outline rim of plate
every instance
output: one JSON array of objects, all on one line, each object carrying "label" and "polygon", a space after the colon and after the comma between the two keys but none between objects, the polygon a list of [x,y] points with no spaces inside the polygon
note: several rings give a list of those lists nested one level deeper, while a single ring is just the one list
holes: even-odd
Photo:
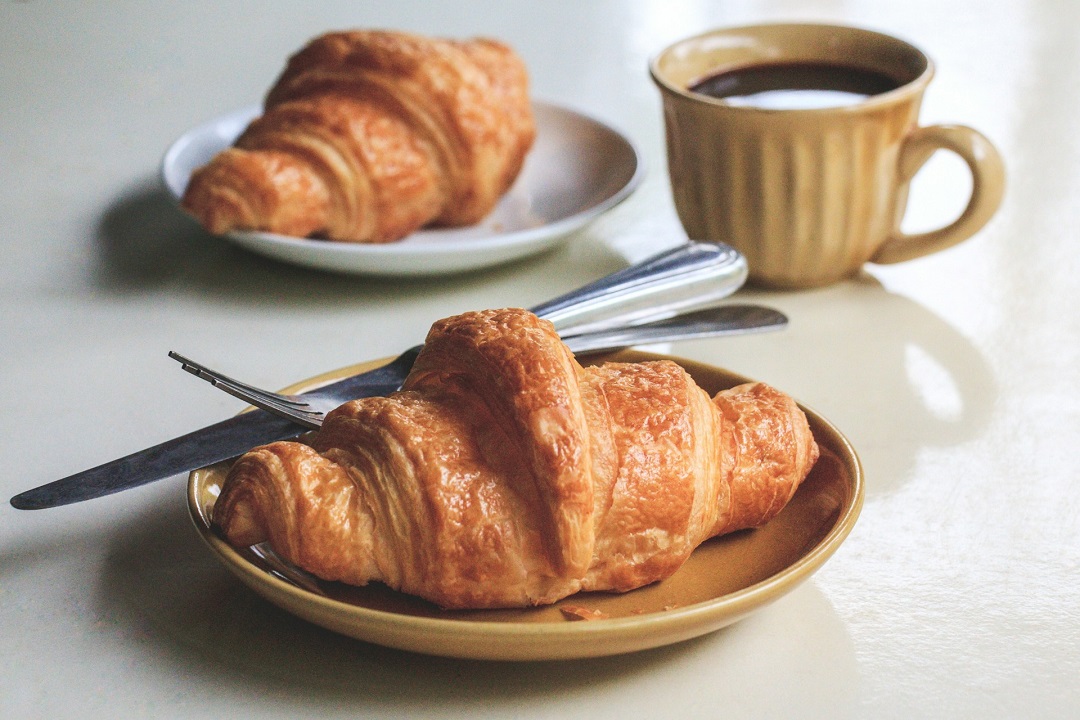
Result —
[{"label": "rim of plate", "polygon": [[[656,647],[710,632],[733,622],[790,591],[822,566],[848,537],[862,509],[865,490],[862,463],[849,440],[827,419],[799,402],[815,433],[824,435],[851,473],[847,496],[834,523],[822,537],[793,562],[764,579],[733,592],[682,607],[630,617],[606,618],[585,622],[535,623],[506,620],[483,620],[427,617],[361,606],[310,592],[251,563],[213,531],[198,494],[203,468],[190,473],[187,495],[190,515],[201,536],[219,558],[254,582],[296,602],[348,620],[348,626],[364,625],[371,631],[364,636],[348,633],[343,634],[400,649],[451,657],[506,660],[539,659],[568,659],[600,656]],[[712,365],[666,355],[631,351],[621,355],[637,359],[662,358],[674,360],[688,369],[694,367],[739,378],[743,377]],[[282,392],[294,392],[361,367],[376,367],[382,360],[329,372],[287,387]],[[559,650],[558,643],[587,637],[589,642],[618,641],[631,648],[609,652],[610,648],[595,646],[593,651],[581,652],[579,644]],[[441,639],[454,638],[458,644],[455,652],[435,651]],[[534,646],[516,647],[509,641],[526,642],[542,640],[549,652],[538,652]],[[677,639],[650,643],[639,642],[644,635]],[[393,643],[371,638],[400,636],[405,642]],[[478,643],[486,648],[478,651]]]}]

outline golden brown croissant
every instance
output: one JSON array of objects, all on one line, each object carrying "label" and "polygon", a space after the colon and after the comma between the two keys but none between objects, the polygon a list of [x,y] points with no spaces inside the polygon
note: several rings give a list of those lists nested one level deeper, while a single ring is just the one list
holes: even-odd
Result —
[{"label": "golden brown croissant", "polygon": [[524,64],[510,48],[493,40],[452,41],[390,31],[357,31],[323,34],[292,57],[266,98],[264,115],[252,122],[234,144],[192,175],[181,205],[214,234],[247,228],[303,237],[314,236],[343,241],[382,242],[397,240],[429,223],[453,226],[475,223],[485,216],[517,177],[535,135]]},{"label": "golden brown croissant", "polygon": [[804,415],[791,398],[761,383],[742,385],[710,398],[677,363],[660,361],[581,367],[548,323],[521,309],[468,313],[435,323],[402,391],[388,397],[352,401],[331,412],[309,446],[294,442],[272,443],[245,454],[231,468],[214,510],[214,521],[233,545],[244,546],[268,540],[280,555],[320,577],[360,585],[374,580],[449,608],[507,607],[551,603],[580,590],[629,590],[670,576],[701,542],[716,535],[763,524],[783,508],[817,459],[818,449]]}]

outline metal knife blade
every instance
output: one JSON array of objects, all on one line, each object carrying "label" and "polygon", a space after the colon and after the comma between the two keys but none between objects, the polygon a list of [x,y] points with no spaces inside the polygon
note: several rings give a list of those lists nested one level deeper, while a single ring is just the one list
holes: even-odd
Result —
[{"label": "metal knife blade", "polygon": [[[584,328],[608,327],[643,322],[710,305],[736,291],[747,278],[746,260],[735,250],[722,244],[690,241],[533,308],[535,313],[552,321],[562,333],[580,332]],[[221,461],[242,453],[254,446],[299,435],[300,427],[258,409],[215,424],[136,453],[16,495],[10,502],[17,509],[42,509],[83,501],[125,490]],[[418,348],[413,348],[383,368],[339,381],[340,385],[358,398],[387,394],[398,387],[410,368]]]},{"label": "metal knife blade", "polygon": [[[305,431],[301,426],[261,410],[253,410],[142,451],[22,493],[11,499],[11,504],[18,509],[42,509],[100,497],[212,464],[236,456],[258,445],[294,437]],[[563,336],[572,351],[579,353],[628,345],[667,341],[675,337],[683,339],[768,330],[786,324],[787,318],[777,311],[759,306],[734,304],[642,325]],[[384,366],[348,377],[311,392],[331,393],[334,398],[384,396],[399,388],[420,352],[418,347],[411,349]]]},{"label": "metal knife blade", "polygon": [[[11,506],[22,510],[44,509],[101,497],[186,472],[234,457],[258,445],[295,437],[306,430],[287,420],[261,410],[253,410],[192,432],[152,447],[24,492],[10,499]],[[412,348],[382,367],[337,381],[332,385],[359,398],[386,395],[398,388],[415,360],[419,348]]]},{"label": "metal knife blade", "polygon": [[301,428],[284,419],[259,410],[239,415],[138,452],[16,495],[9,501],[14,508],[26,510],[44,509],[83,501],[122,491],[229,458],[246,448],[296,436]]}]

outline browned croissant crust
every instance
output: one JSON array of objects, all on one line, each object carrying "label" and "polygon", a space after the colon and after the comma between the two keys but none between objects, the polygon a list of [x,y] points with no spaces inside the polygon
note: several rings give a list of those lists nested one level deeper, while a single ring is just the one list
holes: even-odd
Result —
[{"label": "browned croissant crust", "polygon": [[741,385],[710,398],[676,362],[660,361],[581,367],[548,323],[521,309],[468,313],[435,323],[402,391],[391,396],[352,401],[331,412],[309,445],[277,442],[248,452],[232,466],[214,510],[214,521],[233,545],[244,546],[268,540],[279,554],[321,578],[362,585],[374,580],[449,608],[507,607],[551,603],[580,590],[626,591],[665,578],[677,570],[697,545],[710,537],[764,523],[782,510],[816,460],[819,452],[804,415],[790,397],[761,383]]},{"label": "browned croissant crust", "polygon": [[473,224],[485,216],[517,177],[535,135],[525,65],[509,47],[492,40],[453,41],[391,31],[354,31],[323,34],[292,57],[266,98],[264,115],[252,122],[234,144],[192,175],[181,205],[214,234],[244,229],[358,242],[395,241],[429,223],[451,226]]}]

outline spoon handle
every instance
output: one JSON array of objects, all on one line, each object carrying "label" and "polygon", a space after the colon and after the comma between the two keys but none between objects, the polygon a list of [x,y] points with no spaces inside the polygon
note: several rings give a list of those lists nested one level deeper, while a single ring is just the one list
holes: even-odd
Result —
[{"label": "spoon handle", "polygon": [[607,351],[632,346],[768,331],[781,328],[787,324],[788,318],[778,311],[764,306],[740,304],[725,304],[642,325],[593,331],[575,335],[563,336],[564,343],[576,354]]},{"label": "spoon handle", "polygon": [[534,313],[553,322],[561,334],[579,334],[586,331],[639,324],[714,305],[740,288],[747,278],[748,270],[745,258],[735,249],[721,243],[707,243],[691,241],[532,308]]}]

